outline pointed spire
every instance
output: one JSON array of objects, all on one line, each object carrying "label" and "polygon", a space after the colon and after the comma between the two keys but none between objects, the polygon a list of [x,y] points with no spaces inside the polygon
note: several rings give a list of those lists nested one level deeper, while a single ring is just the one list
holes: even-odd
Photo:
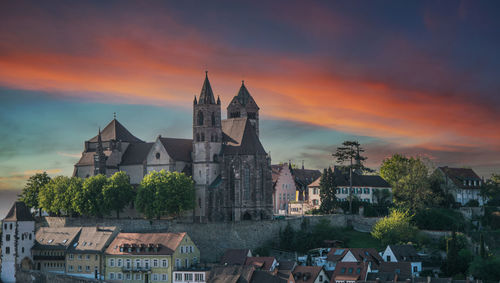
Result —
[{"label": "pointed spire", "polygon": [[244,80],[242,80],[242,83],[237,95],[236,96],[236,97],[240,103],[244,106],[252,99],[251,96],[244,83]]},{"label": "pointed spire", "polygon": [[99,126],[98,134],[97,147],[97,151],[99,155],[103,150],[102,145],[102,141],[100,128]]},{"label": "pointed spire", "polygon": [[220,97],[219,95],[217,99],[217,104],[220,105],[221,104]]},{"label": "pointed spire", "polygon": [[193,101],[194,105],[197,105],[197,98],[195,94],[194,99],[194,103]]},{"label": "pointed spire", "polygon": [[215,104],[214,94],[213,93],[208,77],[208,71],[205,71],[206,75],[205,79],[200,95],[198,102],[200,104]]}]

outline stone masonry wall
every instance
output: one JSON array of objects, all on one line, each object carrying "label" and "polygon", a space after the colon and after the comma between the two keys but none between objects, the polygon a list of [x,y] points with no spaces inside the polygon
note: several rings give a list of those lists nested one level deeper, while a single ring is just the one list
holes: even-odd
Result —
[{"label": "stone masonry wall", "polygon": [[[245,248],[254,249],[261,246],[271,240],[277,240],[280,229],[284,229],[288,222],[295,229],[299,229],[303,218],[295,218],[283,220],[253,221],[245,221],[237,223],[177,223],[172,221],[164,220],[124,219],[95,219],[46,217],[46,221],[45,225],[53,227],[76,226],[117,226],[121,228],[123,232],[187,232],[200,249],[202,261],[209,262],[213,262],[218,261],[220,257],[227,248]],[[340,227],[345,227],[349,219],[353,226],[362,226],[366,230],[374,220],[363,218],[359,216],[333,215],[326,215],[322,216],[305,216],[309,219],[311,226],[317,223],[322,219],[328,219],[332,225]]]},{"label": "stone masonry wall", "polygon": [[75,277],[70,276],[61,274],[49,273],[33,270],[28,271],[18,270],[16,273],[16,282],[23,283],[99,283],[106,283],[105,281],[101,281],[90,279]]}]

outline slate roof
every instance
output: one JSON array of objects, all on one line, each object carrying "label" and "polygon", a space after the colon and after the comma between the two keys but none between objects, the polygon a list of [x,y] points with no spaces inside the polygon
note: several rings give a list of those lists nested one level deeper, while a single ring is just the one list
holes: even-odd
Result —
[{"label": "slate roof", "polygon": [[[293,271],[293,275],[296,283],[313,283],[319,275],[323,267],[319,266],[300,266],[300,265],[295,267]],[[304,276],[306,276],[306,280],[304,280]],[[327,279],[328,281],[328,278],[324,278]]]},{"label": "slate roof", "polygon": [[247,257],[245,263],[245,265],[251,265],[255,267],[257,268],[255,269],[267,270],[271,270],[272,267],[274,262],[276,259],[273,257]]},{"label": "slate roof", "polygon": [[242,83],[242,84],[237,94],[233,99],[234,102],[235,98],[242,106],[245,106],[250,103],[253,104],[259,109],[255,101],[249,92],[244,84],[243,80]]},{"label": "slate roof", "polygon": [[159,137],[160,140],[170,157],[177,161],[191,162],[191,154],[193,150],[193,139],[168,138]]},{"label": "slate roof", "polygon": [[230,118],[222,121],[223,140],[223,153],[228,154],[235,155],[239,154],[244,155],[267,155],[257,135],[253,126],[252,126],[247,118]]},{"label": "slate roof", "polygon": [[61,249],[65,250],[68,249],[80,232],[82,227],[42,227],[36,232],[35,239],[35,249]]},{"label": "slate roof", "polygon": [[367,280],[376,280],[378,277],[382,281],[394,281],[395,278],[398,281],[403,281],[407,279],[411,279],[412,277],[411,262],[384,262],[380,265],[377,273],[368,273]]},{"label": "slate roof", "polygon": [[[468,168],[453,168],[445,166],[446,167],[439,167],[439,168],[447,177],[451,179],[456,186],[460,188],[476,189],[480,189],[479,182],[481,179],[472,169]],[[463,182],[466,181],[470,181],[478,181],[476,186],[464,186]]]},{"label": "slate roof", "polygon": [[356,281],[357,280],[364,281],[366,274],[368,270],[368,264],[365,262],[338,262],[336,266],[332,277],[332,281],[335,280]]},{"label": "slate roof", "polygon": [[207,277],[207,282],[214,283],[249,283],[253,274],[256,269],[252,266],[248,266],[242,265],[244,266],[233,265],[235,266],[219,266],[212,268],[212,269]]},{"label": "slate roof", "polygon": [[[361,175],[354,173],[352,174],[353,179],[352,183],[354,187],[372,187],[391,188],[390,184],[381,177],[377,175]],[[350,186],[349,174],[344,174],[339,170],[334,170],[336,179],[335,180],[337,186]]]},{"label": "slate roof", "polygon": [[8,213],[4,219],[4,221],[35,221],[31,214],[30,209],[26,206],[24,202],[18,201],[16,201],[12,206]]},{"label": "slate roof", "polygon": [[291,168],[291,172],[294,178],[296,184],[301,188],[305,188],[321,176],[321,172],[319,170],[305,169],[297,169]]},{"label": "slate roof", "polygon": [[280,276],[280,274],[274,274],[273,272],[260,270],[255,270],[253,273],[251,280],[252,283],[287,283],[287,281],[288,277]]},{"label": "slate roof", "polygon": [[208,74],[206,72],[206,76],[201,90],[200,95],[198,102],[198,104],[215,104],[215,100],[213,92],[208,78]]},{"label": "slate roof", "polygon": [[244,265],[249,254],[251,255],[251,253],[249,249],[227,249],[221,258],[220,263],[223,265],[227,264],[228,265]]},{"label": "slate roof", "polygon": [[95,227],[82,227],[80,232],[75,239],[76,247],[74,244],[69,247],[69,250],[76,252],[103,252],[107,245],[117,230],[117,228],[113,226],[109,227],[103,227],[97,226]]},{"label": "slate roof", "polygon": [[[119,233],[106,250],[106,254],[119,255],[169,255],[173,254],[186,234],[185,232],[181,233]],[[124,246],[128,245],[132,246],[151,245],[149,244],[159,245],[159,249],[156,251],[152,250],[148,251],[141,249],[141,252],[134,248],[130,253],[126,248],[120,251],[120,246]]]},{"label": "slate roof", "polygon": [[391,245],[389,246],[397,260],[398,261],[407,261],[409,262],[413,261],[417,261],[421,260],[416,250],[413,245],[407,245]]},{"label": "slate roof", "polygon": [[148,154],[152,147],[154,143],[131,143],[127,148],[124,154],[123,153],[122,159],[120,165],[127,165],[144,164]]},{"label": "slate roof", "polygon": [[[94,165],[94,155],[97,153],[93,151],[91,152],[82,152],[82,156],[79,161],[74,165],[78,166],[83,166]],[[104,151],[105,156],[109,158],[113,151],[107,150]],[[108,159],[106,162],[106,163],[108,166],[110,161],[112,161]]]},{"label": "slate roof", "polygon": [[[113,119],[101,132],[101,137],[102,141],[118,140],[120,141],[133,143],[134,142],[144,142],[133,135],[120,123],[115,119]],[[89,140],[89,142],[98,142],[98,134],[96,136]]]}]

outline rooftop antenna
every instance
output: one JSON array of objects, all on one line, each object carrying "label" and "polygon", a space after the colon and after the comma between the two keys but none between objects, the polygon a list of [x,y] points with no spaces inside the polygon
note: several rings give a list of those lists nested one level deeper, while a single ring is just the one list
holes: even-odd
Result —
[{"label": "rooftop antenna", "polygon": [[302,160],[302,169],[304,169],[304,160]]}]

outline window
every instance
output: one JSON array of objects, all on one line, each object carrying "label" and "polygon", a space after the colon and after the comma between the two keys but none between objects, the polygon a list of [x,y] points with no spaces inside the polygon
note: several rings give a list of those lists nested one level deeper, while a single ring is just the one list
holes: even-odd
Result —
[{"label": "window", "polygon": [[413,267],[413,272],[418,272],[418,267],[416,266]]},{"label": "window", "polygon": [[153,261],[153,267],[158,267],[158,261],[159,260],[155,259]]},{"label": "window", "polygon": [[10,241],[10,234],[6,234],[6,241]]},{"label": "window", "polygon": [[117,279],[120,280],[121,280],[123,276],[122,277],[122,273],[117,273]]},{"label": "window", "polygon": [[126,267],[129,268],[131,267],[131,260],[130,259],[126,259]]},{"label": "window", "polygon": [[23,246],[21,252],[24,253],[25,252],[25,248]]},{"label": "window", "polygon": [[184,253],[184,246],[181,246],[180,252],[181,254]]},{"label": "window", "polygon": [[74,258],[74,254],[69,254],[69,260],[73,260]]},{"label": "window", "polygon": [[158,151],[155,155],[156,160],[157,159],[160,159],[161,156],[159,152]]},{"label": "window", "polygon": [[86,260],[90,260],[90,255],[86,255]]},{"label": "window", "polygon": [[136,259],[135,264],[136,267],[141,267],[141,260],[140,259]]},{"label": "window", "polygon": [[185,260],[185,266],[186,268],[189,267],[189,260],[187,257]]},{"label": "window", "polygon": [[118,259],[117,260],[117,265],[118,267],[122,267],[122,259],[120,258]]},{"label": "window", "polygon": [[167,274],[162,274],[162,281],[167,281]]},{"label": "window", "polygon": [[111,279],[114,279],[115,278],[115,274],[111,272],[109,275],[110,280]]},{"label": "window", "polygon": [[146,269],[150,267],[150,260],[149,259],[145,259],[144,262],[144,266]]},{"label": "window", "polygon": [[319,281],[322,282],[323,280],[323,275],[319,275]]},{"label": "window", "polygon": [[136,273],[135,276],[135,280],[141,280],[141,273]]},{"label": "window", "polygon": [[386,261],[389,262],[391,261],[391,256],[389,255],[387,256],[386,257]]},{"label": "window", "polygon": [[195,281],[204,281],[204,274],[200,273],[202,274],[195,274]]},{"label": "window", "polygon": [[115,263],[114,259],[112,257],[109,261],[110,265],[110,267],[114,267]]},{"label": "window", "polygon": [[95,258],[96,262],[98,259],[98,255],[96,253]]},{"label": "window", "polygon": [[131,273],[126,273],[125,278],[127,280],[131,280],[132,276],[131,277]]},{"label": "window", "polygon": [[201,141],[205,141],[205,134],[203,133],[201,133]]},{"label": "window", "polygon": [[175,264],[177,268],[180,268],[181,266],[181,260],[180,259],[176,259],[176,264]]},{"label": "window", "polygon": [[90,266],[87,265],[85,270],[87,271],[85,272],[90,272]]},{"label": "window", "polygon": [[10,230],[14,229],[13,228],[12,223],[10,223],[9,227],[10,225]]},{"label": "window", "polygon": [[187,281],[192,281],[193,279],[193,275],[190,273],[185,273],[184,276],[184,280]]},{"label": "window", "polygon": [[216,119],[215,114],[213,111],[211,117],[212,126],[215,126],[216,124]]},{"label": "window", "polygon": [[69,265],[69,271],[73,271],[74,269],[73,265]]},{"label": "window", "polygon": [[165,259],[163,259],[162,262],[162,267],[168,267],[168,261]]},{"label": "window", "polygon": [[198,113],[198,126],[202,126],[203,124],[204,119],[203,114],[202,110],[201,112],[200,110]]},{"label": "window", "polygon": [[249,166],[245,166],[244,171],[244,183],[243,181],[244,187],[244,199],[247,200],[250,198],[250,171],[248,167]]},{"label": "window", "polygon": [[[82,267],[80,264],[78,267],[78,272],[82,272]],[[114,274],[113,275],[114,277]]]},{"label": "window", "polygon": [[152,280],[154,281],[158,281],[158,274],[154,273],[152,277],[153,277]]},{"label": "window", "polygon": [[176,273],[175,276],[175,280],[178,281],[182,281],[182,273]]},{"label": "window", "polygon": [[78,260],[82,260],[82,255],[78,255]]}]

